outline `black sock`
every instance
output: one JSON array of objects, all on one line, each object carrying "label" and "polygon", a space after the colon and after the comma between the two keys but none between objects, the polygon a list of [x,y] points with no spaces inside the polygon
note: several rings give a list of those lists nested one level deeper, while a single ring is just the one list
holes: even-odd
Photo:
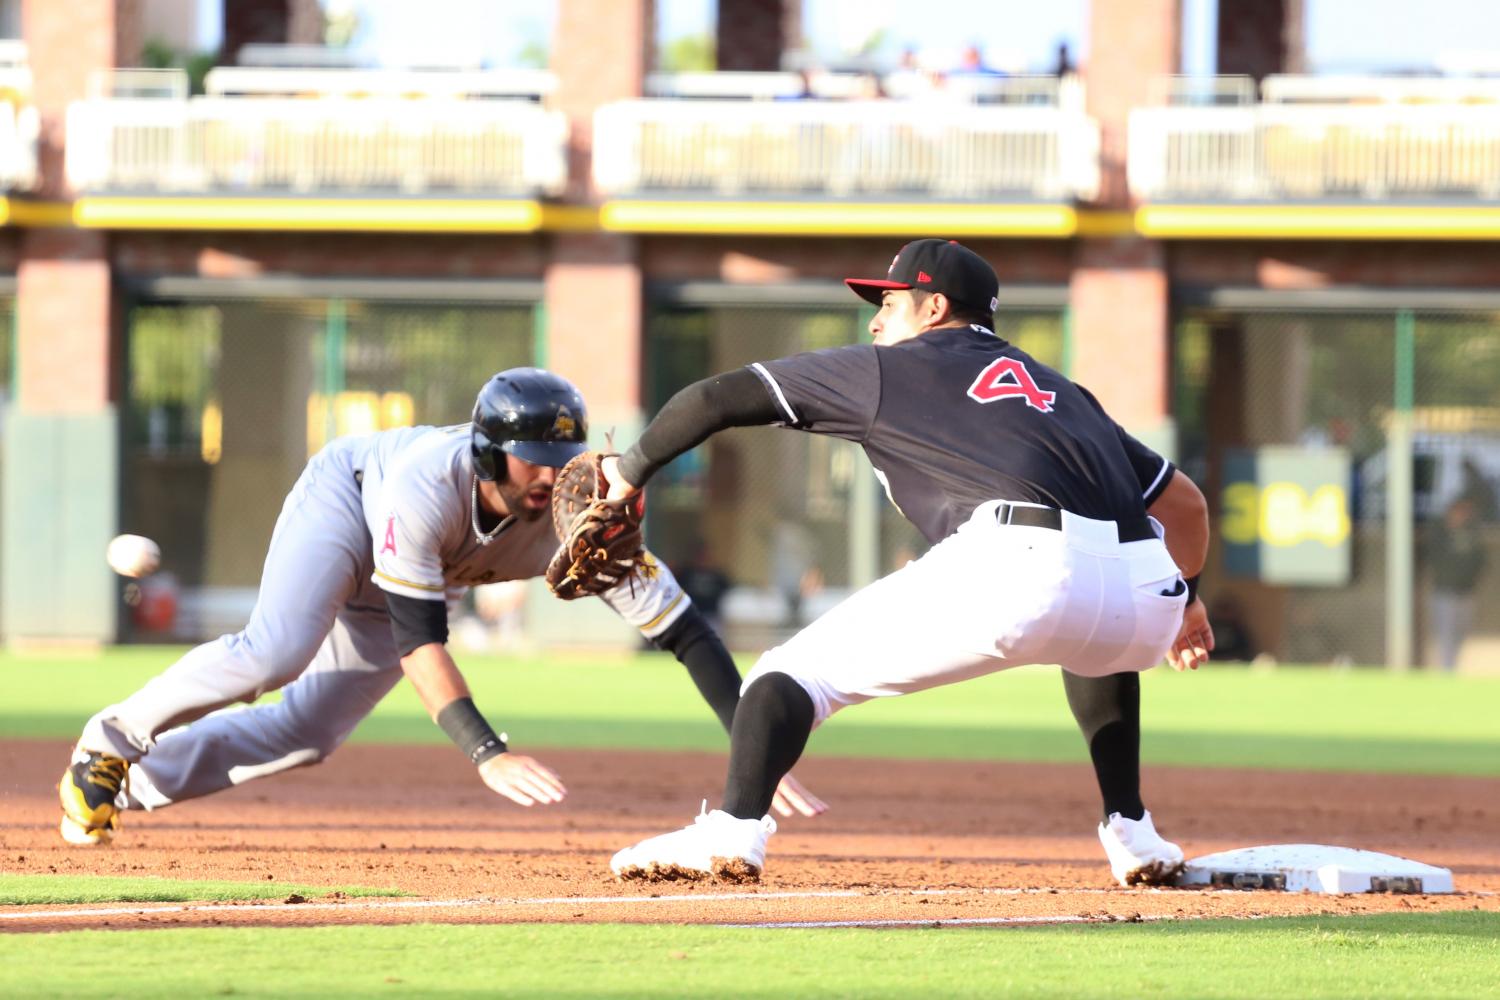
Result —
[{"label": "black sock", "polygon": [[1111,813],[1119,813],[1125,818],[1139,820],[1145,811],[1140,792],[1139,746],[1140,738],[1140,698],[1139,675],[1133,672],[1097,677],[1086,677],[1063,671],[1064,685],[1070,707],[1088,746],[1102,797],[1105,821]]},{"label": "black sock", "polygon": [[800,757],[813,727],[815,709],[810,696],[792,677],[772,671],[756,679],[743,694],[736,709],[731,730],[729,764],[722,809],[739,819],[759,819],[768,813],[778,783]]}]

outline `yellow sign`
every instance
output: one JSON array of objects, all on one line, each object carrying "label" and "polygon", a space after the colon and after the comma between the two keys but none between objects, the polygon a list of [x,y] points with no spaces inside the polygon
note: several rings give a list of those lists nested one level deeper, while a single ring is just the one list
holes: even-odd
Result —
[{"label": "yellow sign", "polygon": [[1351,529],[1346,491],[1340,486],[1329,484],[1318,486],[1309,493],[1300,483],[1282,481],[1272,482],[1261,485],[1247,480],[1228,484],[1223,493],[1223,516],[1220,528],[1224,540],[1233,544],[1247,545],[1259,543],[1285,548],[1311,541],[1336,548],[1347,540]]}]

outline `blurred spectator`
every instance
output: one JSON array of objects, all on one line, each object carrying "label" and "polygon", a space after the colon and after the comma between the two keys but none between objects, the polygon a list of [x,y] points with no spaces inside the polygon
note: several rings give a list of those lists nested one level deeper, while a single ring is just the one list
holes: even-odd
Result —
[{"label": "blurred spectator", "polygon": [[1437,653],[1435,665],[1446,671],[1452,671],[1456,666],[1461,647],[1472,623],[1473,611],[1473,595],[1486,561],[1476,517],[1476,502],[1468,495],[1461,495],[1450,504],[1441,520],[1429,528],[1424,544],[1424,555],[1433,577],[1429,593],[1428,618]]},{"label": "blurred spectator", "polygon": [[796,71],[799,78],[799,92],[794,94],[778,95],[774,100],[781,101],[808,100],[816,98],[813,83],[813,73],[810,69],[803,67]]},{"label": "blurred spectator", "polygon": [[528,584],[520,579],[477,586],[471,590],[474,610],[473,616],[460,619],[461,634],[465,645],[472,649],[485,651],[518,649],[526,646],[525,609]]},{"label": "blurred spectator", "polygon": [[690,561],[684,566],[674,570],[684,592],[715,629],[722,634],[721,607],[724,596],[732,587],[732,581],[725,573],[711,562],[706,544],[700,542],[695,545]]},{"label": "blurred spectator", "polygon": [[859,75],[852,93],[849,99],[863,101],[884,100],[887,96],[881,78],[873,72],[864,72]]},{"label": "blurred spectator", "polygon": [[953,75],[1000,77],[1006,76],[1005,72],[989,66],[985,63],[980,48],[976,45],[970,45],[964,50],[958,67],[953,70]]},{"label": "blurred spectator", "polygon": [[1464,457],[1462,464],[1462,473],[1463,483],[1460,495],[1473,502],[1475,519],[1480,522],[1495,521],[1497,513],[1497,501],[1495,487],[1486,477],[1472,458]]},{"label": "blurred spectator", "polygon": [[1061,77],[1076,73],[1076,67],[1072,60],[1069,47],[1066,39],[1058,42],[1055,63],[1053,69],[1053,75]]},{"label": "blurred spectator", "polygon": [[809,623],[816,614],[816,610],[809,610],[809,603],[825,590],[826,579],[821,568],[816,565],[810,565],[800,577],[796,598],[793,604],[793,621],[803,624]]}]

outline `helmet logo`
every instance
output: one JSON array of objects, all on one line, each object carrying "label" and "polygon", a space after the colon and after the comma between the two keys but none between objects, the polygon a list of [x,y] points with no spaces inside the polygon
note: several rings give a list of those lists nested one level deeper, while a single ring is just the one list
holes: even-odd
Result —
[{"label": "helmet logo", "polygon": [[552,426],[544,436],[544,440],[574,440],[577,435],[577,422],[566,405],[560,405],[556,417]]}]

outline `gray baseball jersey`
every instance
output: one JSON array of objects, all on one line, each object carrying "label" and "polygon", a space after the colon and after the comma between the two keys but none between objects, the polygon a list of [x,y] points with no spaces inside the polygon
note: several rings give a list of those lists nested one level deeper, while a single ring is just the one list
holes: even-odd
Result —
[{"label": "gray baseball jersey", "polygon": [[[510,519],[487,545],[479,543],[471,523],[472,466],[469,450],[469,425],[440,428],[422,428],[382,433],[353,441],[354,460],[363,481],[363,511],[372,542],[374,566],[370,581],[382,591],[420,599],[454,599],[469,587],[506,580],[526,579],[541,575],[559,544],[549,516],[532,521]],[[600,597],[625,620],[653,638],[666,630],[684,609],[683,593],[670,572],[659,568],[651,579],[625,582]]]}]

